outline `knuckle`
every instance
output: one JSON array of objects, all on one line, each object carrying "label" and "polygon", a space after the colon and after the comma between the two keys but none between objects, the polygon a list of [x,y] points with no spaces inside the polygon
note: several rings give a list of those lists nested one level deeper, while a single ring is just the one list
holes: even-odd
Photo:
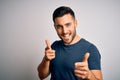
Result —
[{"label": "knuckle", "polygon": [[84,75],[88,74],[86,73],[88,72],[83,72]]},{"label": "knuckle", "polygon": [[85,79],[85,76],[81,76],[82,79]]}]

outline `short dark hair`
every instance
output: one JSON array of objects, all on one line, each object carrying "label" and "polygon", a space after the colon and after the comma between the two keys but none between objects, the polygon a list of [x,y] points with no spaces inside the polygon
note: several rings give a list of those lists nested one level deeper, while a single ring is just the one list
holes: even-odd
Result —
[{"label": "short dark hair", "polygon": [[60,6],[62,7],[58,7],[53,13],[53,22],[55,22],[55,18],[64,16],[66,14],[71,14],[75,20],[75,15],[73,10],[69,7],[65,6]]}]

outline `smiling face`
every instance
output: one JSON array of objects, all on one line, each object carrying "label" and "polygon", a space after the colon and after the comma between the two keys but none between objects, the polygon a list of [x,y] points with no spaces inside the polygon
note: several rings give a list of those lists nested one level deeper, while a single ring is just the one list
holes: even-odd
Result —
[{"label": "smiling face", "polygon": [[75,41],[76,33],[77,21],[73,18],[74,17],[69,14],[66,14],[61,17],[59,17],[55,18],[55,20],[54,25],[58,35],[64,42],[66,45],[73,44]]}]

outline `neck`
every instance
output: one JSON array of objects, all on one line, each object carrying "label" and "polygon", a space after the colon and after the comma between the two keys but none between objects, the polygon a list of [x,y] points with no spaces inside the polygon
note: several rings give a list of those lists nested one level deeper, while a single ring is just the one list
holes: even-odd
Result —
[{"label": "neck", "polygon": [[76,34],[76,35],[73,40],[70,44],[66,44],[64,45],[69,45],[77,43],[81,38],[81,37]]}]

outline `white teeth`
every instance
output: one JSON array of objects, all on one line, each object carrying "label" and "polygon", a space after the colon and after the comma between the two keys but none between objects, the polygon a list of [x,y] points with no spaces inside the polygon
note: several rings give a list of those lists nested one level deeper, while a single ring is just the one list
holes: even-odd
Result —
[{"label": "white teeth", "polygon": [[70,34],[67,34],[63,36],[67,37],[70,36],[68,35]]},{"label": "white teeth", "polygon": [[69,34],[65,34],[64,37],[64,39],[69,39]]}]

